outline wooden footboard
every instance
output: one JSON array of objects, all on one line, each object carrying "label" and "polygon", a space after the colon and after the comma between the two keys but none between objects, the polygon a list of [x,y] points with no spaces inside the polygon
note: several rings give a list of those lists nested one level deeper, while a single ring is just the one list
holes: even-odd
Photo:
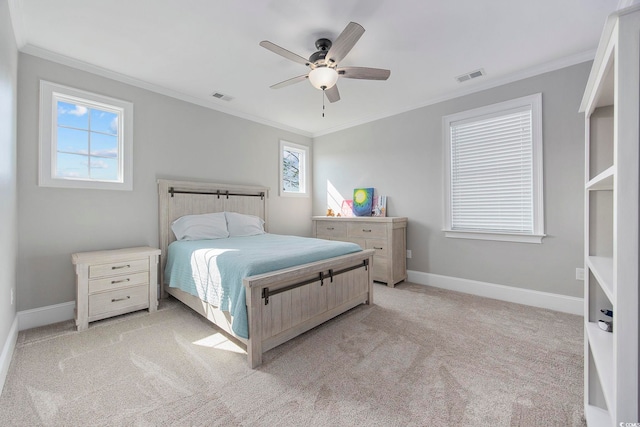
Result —
[{"label": "wooden footboard", "polygon": [[249,365],[254,368],[262,363],[262,353],[293,338],[362,303],[373,304],[373,285],[371,271],[374,250],[367,250],[356,253],[267,274],[252,276],[244,279],[250,334],[247,347]]}]

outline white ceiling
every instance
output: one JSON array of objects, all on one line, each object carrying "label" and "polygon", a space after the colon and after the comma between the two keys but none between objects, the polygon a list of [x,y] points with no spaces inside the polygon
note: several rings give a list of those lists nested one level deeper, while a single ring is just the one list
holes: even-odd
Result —
[{"label": "white ceiling", "polygon": [[[21,51],[72,65],[252,120],[315,136],[412,109],[445,99],[592,59],[607,16],[619,7],[618,0],[319,0],[312,2],[293,0],[9,0],[16,37]],[[285,59],[259,46],[259,41],[268,40],[306,58],[315,51],[314,40],[324,37],[334,40],[351,20],[360,24],[367,30],[340,65],[391,69],[391,75],[388,81],[338,80],[341,101],[327,105],[322,118],[322,93],[305,81],[278,90],[270,89],[270,85],[308,72],[303,65]],[[459,84],[454,77],[480,68],[485,69],[486,76]],[[230,101],[218,100],[211,96],[216,91],[234,98]]]}]

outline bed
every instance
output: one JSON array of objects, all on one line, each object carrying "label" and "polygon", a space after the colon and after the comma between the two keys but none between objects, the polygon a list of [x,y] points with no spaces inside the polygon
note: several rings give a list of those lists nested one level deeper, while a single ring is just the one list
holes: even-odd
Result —
[{"label": "bed", "polygon": [[[178,283],[183,279],[164,276],[171,245],[173,253],[178,244],[171,244],[177,240],[171,228],[172,222],[184,216],[220,212],[234,212],[264,219],[264,231],[270,231],[267,212],[269,188],[260,186],[247,186],[161,179],[158,183],[159,199],[159,224],[161,256],[160,274],[161,296],[171,295],[206,318],[246,348],[249,367],[254,368],[261,364],[263,353],[359,305],[373,303],[373,285],[371,273],[374,250],[360,250],[333,257],[329,251],[320,258],[312,250],[311,258],[301,258],[300,264],[283,259],[267,261],[278,270],[264,272],[262,268],[245,270],[256,273],[242,278],[241,292],[247,317],[242,317],[238,311],[221,304],[211,303],[202,293],[181,289]],[[281,245],[286,246],[289,242],[281,242],[276,245],[271,241],[261,243],[270,247]],[[246,333],[238,329],[238,322],[246,322]],[[201,250],[203,242],[195,242],[196,248],[186,250]],[[231,239],[227,239],[224,244],[237,244]],[[263,235],[266,240],[275,235]],[[203,261],[212,263],[211,258]]]}]

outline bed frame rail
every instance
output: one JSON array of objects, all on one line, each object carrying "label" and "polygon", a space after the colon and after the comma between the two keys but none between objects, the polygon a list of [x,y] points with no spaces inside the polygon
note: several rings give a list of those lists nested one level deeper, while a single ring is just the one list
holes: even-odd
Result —
[{"label": "bed frame rail", "polygon": [[225,198],[229,200],[229,196],[260,197],[262,201],[265,196],[265,192],[263,191],[252,194],[248,193],[241,193],[231,192],[227,190],[203,191],[197,191],[177,190],[173,187],[168,188],[168,192],[171,196],[173,198],[175,194],[181,194],[204,195],[215,195],[219,200],[221,196],[227,197]]},{"label": "bed frame rail", "polygon": [[270,288],[266,287],[262,289],[262,296],[265,305],[269,305],[269,298],[271,295],[275,295],[292,290],[305,285],[317,282],[319,281],[322,287],[324,284],[324,279],[329,278],[332,284],[334,280],[334,277],[347,272],[364,267],[367,271],[369,264],[369,259],[364,259],[361,264],[356,265],[335,271],[333,269],[329,269],[326,273],[322,272],[318,273],[318,277],[298,282],[278,289],[270,290]]}]

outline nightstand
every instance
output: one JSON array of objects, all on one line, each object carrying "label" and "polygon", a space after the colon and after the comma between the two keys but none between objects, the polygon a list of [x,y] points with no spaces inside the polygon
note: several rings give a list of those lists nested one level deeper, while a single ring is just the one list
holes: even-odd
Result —
[{"label": "nightstand", "polygon": [[90,322],[142,309],[147,309],[151,312],[156,311],[158,303],[157,286],[157,269],[160,250],[152,247],[136,247],[123,249],[76,253],[72,254],[72,262],[75,266],[76,272],[76,323],[78,332],[87,329]]}]

